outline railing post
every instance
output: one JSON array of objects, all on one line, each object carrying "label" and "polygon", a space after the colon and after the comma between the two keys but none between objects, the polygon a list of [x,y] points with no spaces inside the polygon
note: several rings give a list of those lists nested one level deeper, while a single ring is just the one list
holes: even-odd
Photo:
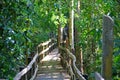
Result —
[{"label": "railing post", "polygon": [[[49,46],[49,42],[46,46],[47,49]],[[49,50],[47,51],[45,57],[49,52]]]},{"label": "railing post", "polygon": [[[48,44],[48,48],[50,45],[50,41]],[[48,51],[50,52],[50,47]]]},{"label": "railing post", "polygon": [[[41,46],[43,47],[42,51],[45,50],[45,46]],[[46,56],[45,55],[44,53],[42,59]]]},{"label": "railing post", "polygon": [[104,15],[103,20],[103,41],[102,39],[103,43],[102,48],[103,48],[102,61],[102,75],[105,80],[112,80],[112,62],[113,48],[113,30],[114,22],[112,18],[110,16]]},{"label": "railing post", "polygon": [[[41,50],[41,45],[38,45],[37,48],[37,53],[39,54]],[[39,64],[40,60],[40,56],[38,56],[37,61]]]},{"label": "railing post", "polygon": [[[50,48],[49,51],[50,53],[52,50],[52,48]],[[52,42],[48,43],[51,45],[52,45]]]}]

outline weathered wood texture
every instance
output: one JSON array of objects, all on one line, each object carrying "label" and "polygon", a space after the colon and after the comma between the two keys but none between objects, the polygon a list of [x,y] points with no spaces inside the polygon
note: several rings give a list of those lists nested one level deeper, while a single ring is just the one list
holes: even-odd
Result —
[{"label": "weathered wood texture", "polygon": [[104,80],[104,78],[97,72],[95,72],[95,80]]},{"label": "weathered wood texture", "polygon": [[103,40],[102,44],[103,43],[102,49],[103,48],[102,63],[102,75],[105,80],[112,80],[112,62],[113,48],[113,30],[114,22],[112,18],[110,16],[104,15],[103,20],[103,32],[102,37],[103,35],[102,39],[103,37],[102,42]]},{"label": "weathered wood texture", "polygon": [[82,74],[76,66],[75,61],[76,63],[76,58],[73,54],[73,53],[70,52],[69,49],[65,48],[64,49],[61,45],[60,49],[61,49],[60,53],[61,51],[61,64],[62,64],[64,68],[66,68],[71,76],[71,80],[78,80],[76,79],[81,80],[86,80],[82,75]]},{"label": "weathered wood texture", "polygon": [[60,63],[60,54],[58,53],[58,49],[54,49],[54,50],[50,52],[47,56],[43,58],[39,64],[39,68],[37,74],[37,76],[35,80],[70,80],[70,76],[67,74],[66,70],[64,70]]},{"label": "weathered wood texture", "polygon": [[69,10],[70,14],[69,25],[69,45],[72,50],[74,50],[74,0],[70,0],[70,2],[69,6],[70,6]]},{"label": "weathered wood texture", "polygon": [[[41,59],[45,57],[46,53],[50,52],[51,50],[55,48],[55,44],[53,39],[50,39],[50,40],[40,44],[41,45],[38,45],[37,49],[37,53],[36,54],[31,61],[28,62],[30,63],[26,66],[28,67],[26,67],[17,74],[16,75],[14,78],[14,80],[31,80],[35,79],[38,68],[38,63]],[[42,57],[40,60],[41,55]],[[29,58],[30,61],[31,58]]]},{"label": "weathered wood texture", "polygon": [[58,29],[58,47],[59,47],[62,41],[61,37],[62,35],[62,30],[61,32],[62,28],[60,24],[59,22]]}]

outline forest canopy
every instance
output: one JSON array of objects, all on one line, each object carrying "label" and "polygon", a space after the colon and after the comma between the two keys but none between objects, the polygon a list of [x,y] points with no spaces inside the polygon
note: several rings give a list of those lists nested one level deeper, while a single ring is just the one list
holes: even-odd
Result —
[{"label": "forest canopy", "polygon": [[[114,42],[113,63],[112,67],[113,73],[113,79],[117,80],[120,79],[120,26],[120,1],[118,0],[74,0],[74,5],[71,9],[70,5],[70,1],[68,0],[0,0],[0,78],[9,79],[13,79],[17,72],[18,73],[20,65],[21,66],[25,66],[26,64],[25,59],[26,61],[26,55],[36,54],[36,47],[38,44],[51,38],[50,34],[53,33],[52,37],[57,38],[59,24],[62,28],[63,27],[69,22],[69,10],[73,9],[74,11],[74,27],[76,27],[79,35],[77,35],[78,41],[78,42],[74,44],[80,48],[83,55],[83,65],[84,73],[88,74],[90,79],[93,79],[95,70],[96,71],[101,72],[102,44],[102,24],[103,14],[108,15],[112,17],[114,21],[115,25],[114,26]],[[80,63],[79,58],[77,55],[79,55],[79,51],[78,53],[76,52],[77,62],[78,68],[80,67]],[[80,10],[78,10],[77,5],[78,5],[78,1],[80,1]]]}]

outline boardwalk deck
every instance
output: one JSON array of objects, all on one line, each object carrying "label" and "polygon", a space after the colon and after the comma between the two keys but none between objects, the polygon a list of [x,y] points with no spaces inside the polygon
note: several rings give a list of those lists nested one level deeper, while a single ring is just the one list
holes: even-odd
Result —
[{"label": "boardwalk deck", "polygon": [[44,58],[42,60],[39,64],[39,68],[36,79],[34,80],[70,80],[70,77],[60,64],[60,54],[58,54],[58,49],[54,49],[51,53],[48,54],[50,55],[48,55]]}]

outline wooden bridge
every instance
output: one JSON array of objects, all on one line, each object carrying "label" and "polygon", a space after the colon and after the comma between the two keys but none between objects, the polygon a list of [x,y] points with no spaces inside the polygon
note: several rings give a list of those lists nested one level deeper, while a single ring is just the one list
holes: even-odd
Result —
[{"label": "wooden bridge", "polygon": [[[52,39],[50,39],[50,40],[40,44],[41,45],[38,45],[37,49],[37,53],[35,54],[33,58],[29,58],[29,62],[28,66],[22,69],[20,69],[20,71],[14,78],[14,80],[78,80],[76,79],[81,80],[86,80],[82,75],[80,71],[77,68],[75,64],[76,59],[75,57],[68,49],[60,47],[58,51],[58,48],[56,48],[56,42]],[[64,56],[67,55],[69,56]]]},{"label": "wooden bridge", "polygon": [[[14,80],[88,80],[84,78],[83,75],[76,66],[75,61],[76,63],[76,58],[73,54],[73,53],[70,52],[69,49],[65,48],[61,46],[60,45],[59,50],[56,45],[57,45],[55,40],[53,39],[51,39],[47,41],[38,45],[37,49],[37,53],[33,56],[35,57],[30,57],[28,58],[29,64],[24,68],[20,68],[20,72],[14,77]],[[103,80],[99,74],[97,72],[96,75],[96,80]]]},{"label": "wooden bridge", "polygon": [[37,76],[35,80],[70,80],[70,76],[68,75],[66,70],[64,70],[62,66],[60,64],[60,54],[58,53],[58,49],[57,48],[55,49],[49,53],[46,57],[43,58],[39,64],[39,68],[37,74]]}]

